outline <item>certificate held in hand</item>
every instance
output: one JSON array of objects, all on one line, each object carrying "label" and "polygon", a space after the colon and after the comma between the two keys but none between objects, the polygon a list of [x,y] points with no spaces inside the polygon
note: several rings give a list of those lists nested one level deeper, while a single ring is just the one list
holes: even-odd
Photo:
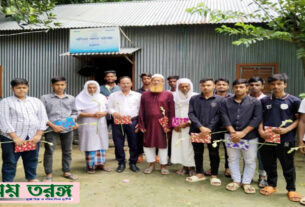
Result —
[{"label": "certificate held in hand", "polygon": [[74,127],[76,125],[72,117],[68,117],[68,118],[60,120],[59,120],[52,122],[54,124],[58,126],[60,126],[66,129],[63,131],[67,131],[66,132],[71,130],[73,126]]}]

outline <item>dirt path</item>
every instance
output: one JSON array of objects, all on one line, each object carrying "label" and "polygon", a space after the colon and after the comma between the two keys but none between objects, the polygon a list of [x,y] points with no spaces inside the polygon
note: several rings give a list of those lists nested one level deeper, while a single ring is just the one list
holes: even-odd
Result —
[{"label": "dirt path", "polygon": [[[150,175],[143,174],[143,171],[147,165],[145,162],[139,165],[141,172],[135,173],[131,172],[128,168],[122,173],[116,173],[115,170],[117,164],[114,158],[114,148],[109,149],[107,155],[107,165],[113,169],[113,172],[108,173],[104,172],[98,172],[92,175],[86,174],[85,165],[84,154],[79,151],[77,146],[73,146],[73,154],[72,171],[80,177],[81,189],[81,202],[78,204],[73,204],[73,206],[100,207],[178,207],[198,206],[217,207],[239,207],[243,206],[250,207],[276,207],[283,206],[287,207],[294,206],[300,206],[300,204],[288,201],[285,189],[284,179],[280,167],[279,174],[279,192],[270,197],[265,197],[257,193],[253,195],[246,195],[241,189],[236,192],[230,192],[225,189],[225,185],[231,180],[223,176],[224,168],[223,155],[221,160],[220,177],[222,181],[222,186],[218,187],[214,187],[209,184],[209,178],[205,181],[191,184],[186,182],[184,176],[180,176],[174,173],[181,166],[175,165],[170,167],[171,174],[167,176],[162,176],[159,171],[159,167]],[[295,160],[297,172],[297,189],[299,193],[305,196],[305,161],[303,156],[298,154]],[[58,147],[55,154],[54,167],[54,181],[68,181],[61,177],[61,152]],[[15,181],[24,181],[24,174],[21,160],[19,160],[16,178]],[[40,160],[38,168],[38,178],[41,179],[44,174],[42,162],[42,156],[45,149],[41,146],[40,155]],[[205,161],[205,169],[208,169],[209,162]],[[63,204],[49,205],[47,206],[64,206]],[[205,150],[205,160],[207,160],[207,150]],[[36,206],[38,205],[17,205],[19,206]],[[127,184],[122,181],[128,179]],[[255,175],[255,182],[258,176]],[[17,206],[12,204],[8,206]],[[64,204],[66,206],[71,204]]]}]

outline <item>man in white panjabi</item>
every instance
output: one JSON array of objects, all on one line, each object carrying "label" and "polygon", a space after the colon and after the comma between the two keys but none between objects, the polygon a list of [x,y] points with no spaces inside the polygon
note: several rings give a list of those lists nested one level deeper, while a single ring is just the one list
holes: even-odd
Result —
[{"label": "man in white panjabi", "polygon": [[[180,124],[174,128],[172,135],[172,151],[171,162],[174,164],[181,164],[182,168],[175,173],[182,175],[189,174],[190,177],[195,174],[194,152],[192,144],[190,140],[189,129],[190,131],[190,123],[188,120],[187,122]],[[173,93],[175,105],[175,118],[188,118],[189,102],[192,96],[198,94],[193,92],[193,86],[192,81],[186,78],[182,78],[177,81],[176,89],[176,93]]]}]

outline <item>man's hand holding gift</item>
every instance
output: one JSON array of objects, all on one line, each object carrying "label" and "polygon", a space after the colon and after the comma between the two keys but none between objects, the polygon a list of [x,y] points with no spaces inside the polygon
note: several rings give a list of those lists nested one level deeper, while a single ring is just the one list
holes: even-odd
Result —
[{"label": "man's hand holding gift", "polygon": [[200,136],[204,137],[205,136],[210,134],[211,132],[211,130],[209,128],[202,126],[199,128],[200,132]]}]

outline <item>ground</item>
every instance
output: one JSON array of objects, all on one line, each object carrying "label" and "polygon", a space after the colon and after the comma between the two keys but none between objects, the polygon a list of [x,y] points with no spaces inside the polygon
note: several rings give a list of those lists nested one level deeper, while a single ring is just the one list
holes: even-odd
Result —
[{"label": "ground", "polygon": [[[225,189],[225,185],[231,181],[223,176],[224,168],[223,154],[221,157],[220,177],[222,181],[222,186],[218,187],[211,186],[208,178],[206,181],[195,183],[189,183],[185,181],[186,176],[179,176],[174,172],[180,168],[179,164],[170,167],[170,175],[165,176],[160,174],[159,167],[150,175],[145,175],[143,171],[148,165],[144,162],[138,165],[142,172],[135,173],[131,171],[127,168],[123,173],[114,172],[117,165],[114,154],[114,149],[112,146],[107,152],[107,166],[111,167],[113,171],[109,173],[103,171],[95,174],[87,174],[85,167],[85,163],[84,154],[78,150],[78,145],[73,145],[73,154],[72,171],[80,177],[79,181],[81,185],[80,194],[80,204],[48,204],[48,206],[62,206],[66,205],[98,207],[127,207],[131,206],[138,207],[186,207],[190,206],[229,207],[237,206],[258,207],[300,206],[300,204],[288,201],[285,189],[284,179],[282,175],[281,168],[278,169],[279,174],[278,193],[266,198],[258,193],[251,195],[247,195],[241,189],[236,192],[230,192]],[[300,194],[305,196],[305,157],[298,153],[295,160],[297,175],[297,189]],[[62,175],[61,168],[61,152],[59,146],[57,146],[54,161],[54,181],[63,182],[68,181],[60,175]],[[22,163],[20,159],[19,161],[15,181],[19,182],[25,181]],[[42,146],[40,152],[38,170],[38,179],[42,179],[44,175],[42,159],[44,150]],[[209,162],[208,162],[207,150],[205,150],[205,169],[208,169]],[[18,207],[27,206],[34,206],[29,204],[20,205],[19,203]],[[257,186],[257,175],[256,173],[254,185]],[[127,179],[130,182],[122,182]],[[18,206],[12,204],[9,206]]]}]

